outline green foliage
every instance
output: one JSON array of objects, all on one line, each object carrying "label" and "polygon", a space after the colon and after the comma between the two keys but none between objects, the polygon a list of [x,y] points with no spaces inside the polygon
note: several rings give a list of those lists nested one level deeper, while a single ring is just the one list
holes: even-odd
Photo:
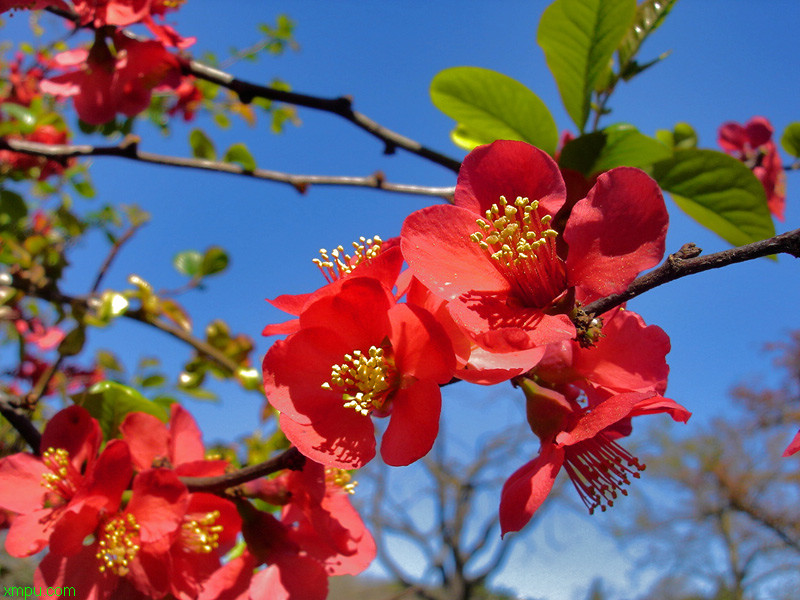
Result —
[{"label": "green foliage", "polygon": [[229,162],[238,164],[243,167],[246,171],[253,171],[257,168],[255,160],[247,147],[244,143],[235,143],[228,148],[223,157],[223,162]]},{"label": "green foliage", "polygon": [[217,156],[215,148],[213,143],[207,135],[201,130],[196,128],[191,131],[189,139],[190,146],[194,157],[211,161],[215,161]]},{"label": "green foliage", "polygon": [[119,426],[128,414],[134,412],[144,412],[152,415],[167,423],[168,419],[168,413],[163,406],[146,398],[136,389],[111,381],[103,381],[94,385],[86,392],[73,397],[74,401],[85,408],[98,421],[106,439],[111,439],[117,437],[119,430]]},{"label": "green foliage", "polygon": [[608,127],[601,131],[586,134],[568,142],[563,148],[559,163],[561,167],[575,170],[587,176],[605,171],[618,166],[648,167],[655,162],[669,158],[672,153],[670,148],[660,141],[640,133],[633,125],[622,123]]},{"label": "green foliage", "polygon": [[644,40],[660,26],[677,3],[677,0],[646,0],[637,6],[636,17],[628,32],[620,44],[617,52],[619,67],[619,76],[627,80],[640,73],[665,57],[666,53],[653,60],[641,65],[634,59]]},{"label": "green foliage", "polygon": [[502,139],[527,141],[553,155],[558,139],[558,131],[552,115],[540,98],[525,86],[512,78],[492,70],[475,67],[454,67],[439,72],[431,82],[430,92],[433,103],[440,110],[457,121],[458,125],[451,135],[453,142],[469,150],[479,145]]},{"label": "green foliage", "polygon": [[781,144],[784,150],[789,154],[797,158],[800,158],[800,122],[793,122],[787,126],[782,135],[781,140]]},{"label": "green foliage", "polygon": [[767,207],[765,191],[760,182],[744,164],[729,155],[711,150],[687,149],[675,151],[673,157],[655,164],[653,168],[653,176],[662,188],[670,193],[677,205],[699,223],[714,232],[733,245],[742,245],[770,237],[775,235],[774,225]]},{"label": "green foliage", "polygon": [[225,250],[217,246],[212,246],[202,254],[198,251],[194,250],[190,250],[182,252],[176,255],[173,260],[173,264],[179,272],[190,277],[197,279],[222,272],[227,268],[229,262],[229,258]]},{"label": "green foliage", "polygon": [[562,100],[569,115],[582,134],[585,128],[590,109],[591,94],[602,77],[606,76],[614,53],[629,30],[636,14],[636,0],[556,0],[543,12],[537,33],[537,41],[544,51],[547,63],[557,83]]}]

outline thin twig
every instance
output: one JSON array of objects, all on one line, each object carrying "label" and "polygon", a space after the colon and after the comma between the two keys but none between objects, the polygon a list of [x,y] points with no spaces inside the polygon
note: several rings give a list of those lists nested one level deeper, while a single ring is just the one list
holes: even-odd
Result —
[{"label": "thin twig", "polygon": [[194,158],[178,157],[141,151],[137,148],[139,140],[134,136],[128,136],[119,145],[105,146],[54,144],[45,144],[23,140],[0,138],[0,149],[9,150],[62,162],[74,157],[101,156],[111,156],[153,164],[218,172],[251,177],[290,185],[301,193],[305,193],[311,185],[359,187],[378,189],[382,191],[424,196],[437,197],[451,201],[454,191],[454,187],[434,187],[386,182],[384,174],[379,172],[366,176],[346,176],[300,175],[259,168],[248,170],[238,164]]},{"label": "thin twig", "polygon": [[35,454],[40,453],[41,438],[41,434],[33,424],[27,414],[17,407],[13,401],[13,397],[4,392],[0,391],[0,412],[19,433]]},{"label": "thin twig", "polygon": [[186,485],[190,492],[197,492],[218,493],[230,488],[285,469],[298,470],[303,468],[306,458],[295,447],[291,447],[279,455],[264,462],[246,467],[233,472],[218,476],[206,477],[180,477],[181,481]]},{"label": "thin twig", "polygon": [[144,223],[139,224],[134,224],[115,241],[109,253],[100,268],[90,291],[92,294],[96,292],[112,263],[118,254],[121,248]]},{"label": "thin twig", "polygon": [[689,275],[779,253],[786,253],[800,259],[800,228],[768,239],[704,256],[697,256],[699,249],[687,243],[679,252],[672,254],[658,267],[652,271],[635,279],[625,291],[599,299],[585,306],[584,311],[588,314],[601,314],[653,288]]}]

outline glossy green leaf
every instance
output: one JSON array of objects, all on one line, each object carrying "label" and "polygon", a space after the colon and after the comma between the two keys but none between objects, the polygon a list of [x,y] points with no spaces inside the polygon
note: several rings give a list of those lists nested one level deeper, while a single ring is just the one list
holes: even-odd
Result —
[{"label": "glossy green leaf", "polygon": [[677,205],[699,223],[714,232],[733,245],[737,246],[761,240],[775,235],[774,225],[768,209],[764,189],[759,181],[743,163],[724,153],[711,150],[689,149],[676,151],[672,158],[654,164],[653,176],[662,188],[670,193]]},{"label": "glossy green leaf", "polygon": [[782,135],[781,140],[781,145],[786,152],[792,156],[800,158],[800,122],[793,122],[787,126]]},{"label": "glossy green leaf", "polygon": [[229,258],[224,249],[216,246],[211,246],[204,254],[200,267],[200,274],[206,276],[216,274],[225,270],[229,263]]},{"label": "glossy green leaf", "polygon": [[598,80],[603,74],[614,53],[631,26],[636,13],[636,0],[556,0],[546,9],[541,18],[537,33],[537,40],[544,52],[547,63],[557,83],[562,100],[568,113],[581,132],[583,132],[589,115],[591,94]]},{"label": "glossy green leaf", "polygon": [[499,139],[519,140],[528,142],[551,154],[555,151],[558,135],[556,124],[548,108],[536,94],[519,82],[503,74],[487,69],[475,67],[452,67],[439,72],[432,80],[430,90],[432,102],[437,108],[456,121],[459,126],[452,136],[454,142],[468,149]]},{"label": "glossy green leaf", "polygon": [[602,131],[584,135],[569,142],[563,149],[559,163],[561,167],[577,170],[587,176],[606,171],[614,167],[625,166],[644,168],[671,156],[671,148],[660,141],[640,133],[636,128],[628,124],[618,124],[606,128]]},{"label": "glossy green leaf", "polygon": [[[621,75],[626,78],[633,74],[624,72],[636,64],[632,61],[644,40],[660,26],[679,0],[645,0],[638,5],[635,19],[619,46],[618,51],[619,64],[623,71]],[[652,61],[644,66],[635,65],[636,72],[640,72],[656,61]]]},{"label": "glossy green leaf", "polygon": [[119,426],[127,415],[133,412],[143,412],[153,415],[164,422],[168,421],[168,413],[163,407],[148,399],[135,389],[116,382],[104,381],[94,385],[85,393],[74,397],[75,401],[86,409],[99,423],[106,440],[117,437],[119,430]]},{"label": "glossy green leaf", "polygon": [[222,161],[240,164],[246,171],[254,171],[257,167],[255,161],[246,145],[242,143],[235,143],[229,147],[224,156]]},{"label": "glossy green leaf", "polygon": [[195,250],[189,250],[178,253],[173,259],[173,265],[177,271],[184,275],[191,277],[195,277],[201,274],[200,268],[203,261],[203,255],[199,252]]},{"label": "glossy green leaf", "polygon": [[201,129],[193,129],[190,134],[189,141],[193,156],[197,158],[209,160],[216,160],[216,151],[213,143],[207,135]]},{"label": "glossy green leaf", "polygon": [[8,102],[0,104],[0,110],[7,115],[18,122],[20,131],[24,133],[30,133],[34,130],[36,123],[36,118],[30,109],[21,105],[11,102]]}]

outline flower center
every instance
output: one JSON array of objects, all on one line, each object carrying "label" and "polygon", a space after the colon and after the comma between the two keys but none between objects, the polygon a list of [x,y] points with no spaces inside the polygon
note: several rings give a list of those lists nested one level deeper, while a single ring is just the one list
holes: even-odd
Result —
[{"label": "flower center", "polygon": [[128,575],[130,562],[134,559],[140,548],[138,541],[140,527],[133,515],[129,513],[123,516],[118,516],[106,523],[100,534],[98,543],[99,549],[95,556],[101,561],[99,570],[102,574],[107,569],[118,576]]},{"label": "flower center", "polygon": [[192,519],[185,521],[182,525],[181,538],[185,547],[197,553],[207,554],[218,548],[219,533],[223,531],[223,526],[215,524],[220,515],[220,511],[214,510],[197,519]]},{"label": "flower center", "polygon": [[378,235],[368,239],[362,236],[358,242],[351,242],[355,252],[352,256],[345,253],[344,247],[340,245],[329,253],[326,249],[320,249],[321,259],[311,259],[321,271],[326,280],[330,283],[350,274],[357,266],[374,258],[380,254],[383,241]]},{"label": "flower center", "polygon": [[627,496],[627,491],[622,487],[630,484],[630,477],[638,479],[645,466],[623,448],[602,433],[594,437],[566,447],[565,469],[591,515],[598,506],[603,511],[612,506],[619,493]]},{"label": "flower center", "polygon": [[548,227],[553,216],[540,210],[538,201],[518,196],[512,205],[501,195],[499,201],[485,212],[486,219],[478,218],[476,222],[480,230],[471,235],[470,239],[481,247],[491,258],[500,272],[514,287],[521,300],[527,305],[543,308],[562,292],[564,287],[564,270],[556,251],[555,239],[558,235],[557,231]]},{"label": "flower center", "polygon": [[346,470],[332,467],[327,467],[325,470],[325,478],[326,484],[337,486],[343,489],[347,493],[351,495],[355,494],[355,489],[359,482],[353,480],[350,472]]},{"label": "flower center", "polygon": [[50,471],[42,474],[42,486],[52,491],[58,497],[64,500],[68,500],[73,497],[77,489],[77,485],[81,478],[80,474],[70,461],[68,451],[61,448],[56,449],[52,447],[48,447],[42,455],[42,462]]},{"label": "flower center", "polygon": [[371,346],[366,354],[358,349],[344,356],[345,362],[332,366],[331,377],[330,381],[322,384],[322,389],[333,390],[334,386],[343,389],[342,397],[345,408],[352,408],[357,412],[365,416],[369,415],[373,410],[381,410],[385,405],[396,372],[392,360],[386,356],[383,348]]}]

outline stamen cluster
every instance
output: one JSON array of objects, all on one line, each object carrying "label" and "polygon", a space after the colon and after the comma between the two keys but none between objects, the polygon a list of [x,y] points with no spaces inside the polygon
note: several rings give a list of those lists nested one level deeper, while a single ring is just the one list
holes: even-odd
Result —
[{"label": "stamen cluster", "polygon": [[319,249],[321,259],[316,258],[312,259],[328,282],[335,281],[351,273],[357,266],[374,258],[380,254],[383,241],[379,236],[368,238],[361,236],[358,242],[351,242],[354,249],[354,255],[346,254],[343,246],[339,245],[329,253],[326,249]]},{"label": "stamen cluster", "polygon": [[383,348],[371,346],[365,355],[361,350],[355,350],[351,353],[344,356],[345,362],[332,366],[330,382],[323,383],[321,387],[330,391],[335,386],[343,389],[342,398],[345,402],[344,407],[353,409],[362,415],[367,416],[375,409],[382,409],[387,399],[386,391],[390,389],[392,376],[394,370],[390,360],[385,355]]}]

